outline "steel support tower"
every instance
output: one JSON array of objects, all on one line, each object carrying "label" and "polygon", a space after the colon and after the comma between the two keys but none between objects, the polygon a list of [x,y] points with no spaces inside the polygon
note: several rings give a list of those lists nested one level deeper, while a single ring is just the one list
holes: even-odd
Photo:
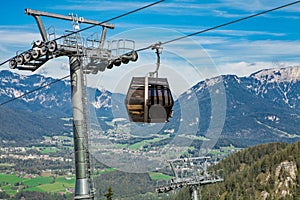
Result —
[{"label": "steel support tower", "polygon": [[[95,74],[102,72],[106,69],[111,69],[115,66],[119,66],[122,64],[127,64],[131,61],[136,62],[139,56],[135,50],[135,42],[132,40],[121,39],[111,41],[106,49],[104,46],[107,30],[115,28],[113,24],[90,20],[70,14],[68,16],[46,12],[29,9],[25,9],[25,14],[33,16],[36,21],[42,40],[37,40],[32,43],[32,48],[24,52],[17,52],[15,56],[3,63],[9,62],[10,69],[34,71],[38,69],[48,61],[55,58],[63,56],[69,57],[72,104],[74,151],[76,180],[75,185],[75,194],[74,199],[83,200],[93,200],[95,196],[95,191],[92,180],[91,173],[91,158],[88,141],[87,110],[87,102],[85,98],[86,94],[84,90],[86,80],[84,74]],[[65,32],[65,34],[57,38],[54,26],[46,30],[42,21],[41,17],[49,17],[63,20],[72,21],[73,30]],[[93,34],[84,40],[80,33],[81,31],[89,29],[94,27],[102,27],[101,35],[98,39],[98,33]],[[81,30],[79,26],[81,23],[92,25]]]},{"label": "steel support tower", "polygon": [[83,92],[84,85],[82,65],[82,56],[75,56],[77,55],[69,57],[71,81],[72,110],[73,112],[73,133],[74,143],[75,165],[76,176],[75,191],[75,199],[93,199],[94,197],[90,171],[90,161],[88,143],[88,138],[86,120],[86,113],[85,111],[86,107],[84,97],[84,90]]},{"label": "steel support tower", "polygon": [[[83,65],[83,58],[85,55],[83,46],[78,43],[78,34],[65,37],[64,43],[59,46],[60,51],[53,57],[62,56],[69,56],[71,90],[73,121],[74,156],[75,160],[75,171],[76,175],[75,190],[75,194],[74,199],[83,199],[90,200],[94,199],[94,187],[91,179],[90,156],[86,118],[86,103],[84,97],[84,88]],[[35,18],[43,40],[46,43],[49,39],[47,36],[46,31],[42,22],[39,16],[44,16],[61,19],[72,21],[74,23],[86,23],[96,25],[101,24],[101,22],[86,20],[82,18],[76,18],[73,16],[66,16],[50,13],[25,9],[26,14],[31,15]],[[113,25],[102,24],[105,30],[108,27],[113,29]]]},{"label": "steel support tower", "polygon": [[[18,54],[9,60],[9,66],[13,69],[35,71],[49,60],[66,55],[69,59],[73,118],[73,132],[74,146],[75,168],[76,177],[75,188],[75,194],[74,199],[83,200],[93,200],[95,196],[95,190],[92,182],[90,162],[91,158],[88,141],[88,132],[86,116],[87,112],[87,103],[85,99],[85,94],[84,90],[85,84],[84,74],[96,74],[100,71],[113,68],[113,66],[120,66],[121,63],[126,64],[130,61],[136,61],[138,56],[134,49],[134,41],[121,39],[112,41],[110,45],[114,48],[104,48],[104,44],[106,36],[107,29],[113,29],[115,25],[96,21],[90,20],[72,15],[67,16],[63,15],[40,11],[29,9],[25,9],[25,14],[30,15],[34,17],[38,26],[41,35],[42,41],[38,40],[33,42],[32,48],[27,51]],[[41,19],[41,16],[54,18],[64,20],[72,21],[73,30],[66,32],[63,36],[56,38],[55,29],[47,32]],[[89,24],[93,27],[102,27],[101,35],[99,39],[97,34],[90,35],[85,42],[79,33],[81,23]],[[89,41],[92,45],[88,46]],[[86,62],[83,64],[83,59]]]}]

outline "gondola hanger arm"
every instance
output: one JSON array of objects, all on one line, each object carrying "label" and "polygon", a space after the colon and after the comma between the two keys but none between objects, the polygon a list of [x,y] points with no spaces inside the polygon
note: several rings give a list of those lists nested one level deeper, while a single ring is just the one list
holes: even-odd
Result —
[{"label": "gondola hanger arm", "polygon": [[155,52],[157,56],[157,63],[156,70],[153,72],[149,72],[149,76],[151,77],[155,76],[153,75],[156,74],[156,78],[158,78],[158,72],[160,65],[160,55],[162,51],[161,42],[159,42],[157,43],[153,45],[152,45],[151,49],[154,50],[156,50],[156,52]]}]

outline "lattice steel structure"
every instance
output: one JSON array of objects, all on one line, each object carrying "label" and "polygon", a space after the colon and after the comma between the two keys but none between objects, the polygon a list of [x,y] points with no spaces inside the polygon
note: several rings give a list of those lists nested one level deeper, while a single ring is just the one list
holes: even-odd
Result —
[{"label": "lattice steel structure", "polygon": [[207,173],[207,167],[208,161],[211,157],[194,157],[192,158],[183,158],[171,160],[168,160],[168,162],[174,175],[170,182],[164,185],[157,187],[156,190],[159,193],[165,193],[169,192],[173,190],[180,189],[185,187],[189,187],[190,195],[192,200],[198,200],[199,196],[197,188],[202,185],[211,184],[223,181],[223,179],[214,173]]}]

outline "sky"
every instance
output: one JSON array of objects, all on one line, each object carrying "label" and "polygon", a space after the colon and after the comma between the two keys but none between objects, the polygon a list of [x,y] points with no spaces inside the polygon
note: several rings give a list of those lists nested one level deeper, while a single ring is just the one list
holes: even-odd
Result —
[{"label": "sky", "polygon": [[[300,45],[300,3],[283,9],[254,18],[171,43],[162,46],[161,63],[159,75],[163,77],[168,77],[170,85],[174,86],[176,95],[179,95],[193,85],[202,80],[225,74],[234,74],[238,76],[248,76],[252,73],[265,68],[294,66],[299,65]],[[272,0],[245,0],[241,1],[229,0],[167,0],[162,3],[130,15],[111,21],[116,27],[112,30],[108,30],[106,41],[122,39],[135,40],[135,49],[142,48],[158,42],[163,42],[212,27],[256,13],[292,2],[291,0],[276,1]],[[23,51],[30,48],[33,41],[41,39],[36,23],[33,17],[24,14],[24,9],[27,8],[65,15],[72,14],[89,19],[104,21],[155,1],[117,0],[88,0],[84,1],[74,0],[45,0],[41,1],[33,0],[11,0],[2,2],[0,29],[0,58],[1,62],[15,55],[17,51]],[[124,65],[93,75],[88,76],[89,84],[95,87],[104,88],[114,92],[125,92],[132,76],[144,76],[149,72],[154,70],[156,66],[156,56],[153,50],[149,49],[139,53],[139,58],[137,62]],[[59,78],[69,74],[68,58],[58,58],[50,61],[33,73]],[[64,31],[72,29],[71,23],[64,21],[42,17],[44,24],[46,28],[54,25],[57,36],[63,35]],[[84,39],[95,32],[101,33],[101,28],[97,27],[81,33]],[[32,74],[32,72],[12,71],[18,73]],[[9,69],[7,64],[0,69]],[[81,28],[87,27],[82,24]]]}]

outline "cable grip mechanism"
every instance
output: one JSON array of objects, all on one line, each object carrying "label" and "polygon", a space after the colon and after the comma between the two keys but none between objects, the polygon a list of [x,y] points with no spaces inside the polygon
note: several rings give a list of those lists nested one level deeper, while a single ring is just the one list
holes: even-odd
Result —
[{"label": "cable grip mechanism", "polygon": [[157,63],[155,71],[151,72],[149,72],[149,76],[152,77],[154,77],[155,74],[157,79],[158,77],[158,72],[160,65],[160,55],[162,52],[161,42],[159,42],[157,43],[153,45],[152,45],[151,49],[153,50],[157,50],[155,52],[157,56]]}]

